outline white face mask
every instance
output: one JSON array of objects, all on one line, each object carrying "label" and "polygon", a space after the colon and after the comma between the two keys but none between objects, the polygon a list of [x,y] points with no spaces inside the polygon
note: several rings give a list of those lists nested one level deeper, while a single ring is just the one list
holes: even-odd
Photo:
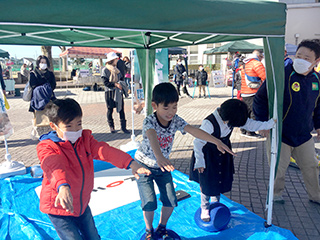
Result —
[{"label": "white face mask", "polygon": [[308,72],[312,64],[312,63],[309,62],[303,59],[296,58],[293,63],[293,67],[296,72],[300,74],[304,74],[304,73]]},{"label": "white face mask", "polygon": [[202,71],[203,69],[203,67],[200,67],[199,70]]},{"label": "white face mask", "polygon": [[183,64],[181,63],[183,62],[178,62],[179,65]]},{"label": "white face mask", "polygon": [[73,131],[62,131],[56,124],[56,126],[63,134],[62,140],[66,141],[70,141],[73,145],[82,135],[82,133],[83,129],[81,129],[75,132]]},{"label": "white face mask", "polygon": [[45,70],[47,68],[47,64],[45,63],[40,63],[39,66],[40,69]]}]

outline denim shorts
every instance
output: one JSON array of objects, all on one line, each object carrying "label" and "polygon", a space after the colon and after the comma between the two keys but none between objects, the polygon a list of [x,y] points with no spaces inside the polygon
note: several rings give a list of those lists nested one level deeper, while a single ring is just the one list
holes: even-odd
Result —
[{"label": "denim shorts", "polygon": [[78,217],[68,216],[61,216],[48,214],[49,217],[58,235],[61,240],[71,240],[69,239],[78,240],[88,239],[93,240],[97,240],[101,239],[97,231],[93,218],[89,205],[86,209],[82,215]]},{"label": "denim shorts", "polygon": [[157,208],[157,202],[156,195],[154,187],[154,180],[158,187],[160,194],[160,199],[164,207],[177,207],[177,200],[174,187],[171,173],[167,171],[162,172],[160,168],[151,168],[139,162],[143,166],[151,171],[151,174],[148,176],[144,174],[139,174],[139,178],[137,181],[141,202],[141,206],[143,211],[155,211]]}]

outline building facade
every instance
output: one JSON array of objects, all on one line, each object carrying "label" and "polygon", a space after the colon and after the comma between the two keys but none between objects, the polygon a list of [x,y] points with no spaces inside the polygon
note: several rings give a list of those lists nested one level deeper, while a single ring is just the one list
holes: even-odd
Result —
[{"label": "building facade", "polygon": [[286,43],[297,45],[304,39],[312,39],[316,38],[320,39],[320,0],[279,0],[287,4],[287,18],[285,39]]}]

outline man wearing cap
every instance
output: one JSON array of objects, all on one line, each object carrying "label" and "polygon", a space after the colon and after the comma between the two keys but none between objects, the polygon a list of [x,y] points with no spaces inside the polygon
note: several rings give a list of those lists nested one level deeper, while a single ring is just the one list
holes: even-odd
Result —
[{"label": "man wearing cap", "polygon": [[130,133],[126,128],[126,121],[125,117],[124,108],[123,94],[127,94],[125,92],[126,85],[124,81],[124,77],[116,66],[119,59],[115,52],[109,52],[107,56],[106,64],[102,71],[101,77],[103,80],[105,87],[105,99],[107,107],[107,118],[111,133],[116,133],[115,128],[114,121],[112,116],[114,107],[117,108],[117,112],[119,112],[120,121],[122,133]]}]

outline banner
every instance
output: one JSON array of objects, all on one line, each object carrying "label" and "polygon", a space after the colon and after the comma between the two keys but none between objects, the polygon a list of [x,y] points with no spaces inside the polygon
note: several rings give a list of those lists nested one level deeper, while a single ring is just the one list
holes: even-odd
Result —
[{"label": "banner", "polygon": [[[143,109],[145,105],[144,100],[144,96],[143,85],[142,83],[140,70],[139,63],[136,50],[133,51],[133,56],[131,60],[133,63],[133,68],[132,70],[134,82],[135,83],[134,88],[134,109],[137,114],[143,113]],[[153,85],[149,86],[153,88],[156,85],[163,82],[168,82],[168,63],[169,65],[168,56],[168,50],[167,48],[165,49],[156,49],[155,60],[155,71]]]},{"label": "banner", "polygon": [[5,96],[4,96],[2,88],[0,86],[0,136],[2,139],[4,135],[5,138],[7,138],[13,134],[13,129],[11,124],[7,113],[6,112],[6,105],[8,108],[8,103],[6,100]]},{"label": "banner", "polygon": [[156,49],[155,64],[155,68],[156,70],[154,78],[154,86],[160,83],[164,82],[168,82],[168,49],[166,48],[164,49]]}]

